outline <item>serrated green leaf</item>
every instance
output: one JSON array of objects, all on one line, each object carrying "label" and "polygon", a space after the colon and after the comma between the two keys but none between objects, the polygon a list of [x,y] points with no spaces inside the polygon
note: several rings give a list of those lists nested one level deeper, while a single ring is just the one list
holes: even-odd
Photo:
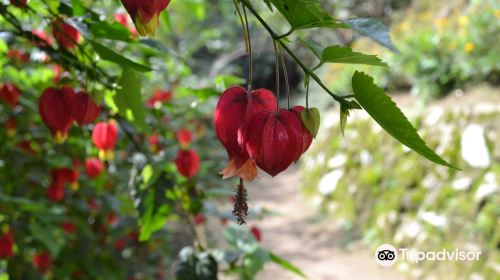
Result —
[{"label": "serrated green leaf", "polygon": [[291,26],[293,30],[321,27],[340,28],[348,28],[350,26],[338,20],[331,18],[320,6],[319,1],[315,0],[269,0],[280,12],[284,16]]},{"label": "serrated green leaf", "polygon": [[300,115],[302,122],[304,125],[306,127],[313,137],[317,137],[316,136],[319,130],[320,122],[320,114],[318,109],[316,108],[308,108],[310,109],[305,109],[301,111]]},{"label": "serrated green leaf", "polygon": [[307,278],[307,276],[297,267],[288,261],[282,258],[281,257],[270,252],[270,260],[277,264],[283,268],[300,276],[303,278]]},{"label": "serrated green leaf", "polygon": [[376,19],[370,18],[356,18],[345,21],[351,26],[352,30],[353,29],[362,35],[366,36],[385,47],[399,54],[399,52],[392,42],[390,38],[389,32],[389,28],[385,24],[380,21]]},{"label": "serrated green leaf", "polygon": [[116,63],[124,67],[128,67],[137,71],[142,72],[147,72],[153,70],[153,69],[149,67],[135,62],[121,55],[99,43],[95,41],[89,40],[94,49],[99,55],[102,59]]},{"label": "serrated green leaf", "polygon": [[353,52],[351,48],[347,47],[337,46],[329,46],[323,50],[321,58],[322,62],[327,63],[333,63],[356,64],[361,64],[377,66],[386,66],[388,65],[375,55],[368,55],[361,53],[357,52]]},{"label": "serrated green leaf", "polygon": [[131,120],[136,126],[138,128],[144,131],[148,129],[145,121],[144,104],[141,94],[141,82],[139,78],[137,73],[132,70],[128,68],[124,68],[122,75],[119,80],[118,83],[119,88],[114,96],[115,103],[119,110],[119,114],[126,118]]},{"label": "serrated green leaf", "polygon": [[374,120],[385,130],[391,135],[409,148],[415,151],[431,161],[448,167],[457,168],[444,160],[428,147],[418,134],[416,130],[397,106],[387,94],[373,83],[373,78],[361,72],[356,71],[352,79],[352,85],[355,98]]}]

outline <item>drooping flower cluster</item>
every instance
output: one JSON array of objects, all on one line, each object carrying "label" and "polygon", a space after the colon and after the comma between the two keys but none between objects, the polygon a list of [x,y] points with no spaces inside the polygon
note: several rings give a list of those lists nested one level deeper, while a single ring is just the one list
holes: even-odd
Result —
[{"label": "drooping flower cluster", "polygon": [[159,15],[162,11],[166,9],[170,2],[170,0],[121,0],[122,4],[130,15],[136,27],[139,34],[143,36],[153,36],[156,32],[157,28],[159,24]]},{"label": "drooping flower cluster", "polygon": [[86,92],[82,91],[77,93],[70,87],[54,88],[52,87],[45,90],[40,97],[38,105],[39,111],[43,121],[50,130],[52,135],[58,143],[64,142],[67,136],[67,132],[75,120],[80,126],[82,125],[91,123],[98,117],[100,109],[89,96]]},{"label": "drooping flower cluster", "polygon": [[257,174],[257,166],[269,174],[275,176],[286,169],[292,162],[296,162],[311,144],[312,136],[303,125],[299,113],[305,108],[297,106],[289,110],[281,109],[276,112],[277,102],[273,93],[265,89],[259,89],[249,92],[239,86],[228,88],[222,95],[217,105],[214,116],[214,124],[216,133],[219,140],[224,146],[227,152],[229,160],[227,165],[220,173],[225,177],[238,176],[246,180],[253,180]]}]

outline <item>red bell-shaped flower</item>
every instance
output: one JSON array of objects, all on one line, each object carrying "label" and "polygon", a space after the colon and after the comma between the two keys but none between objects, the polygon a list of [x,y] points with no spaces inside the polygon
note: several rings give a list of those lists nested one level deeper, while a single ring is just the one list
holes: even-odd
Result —
[{"label": "red bell-shaped flower", "polygon": [[147,100],[146,104],[148,108],[159,108],[163,102],[167,102],[171,100],[172,98],[172,93],[169,91],[159,90],[155,90],[152,96]]},{"label": "red bell-shaped flower", "polygon": [[113,154],[112,150],[113,150],[116,144],[118,131],[116,125],[114,121],[110,121],[104,122],[97,123],[93,130],[92,137],[94,145],[100,150],[100,159],[110,160],[113,158]]},{"label": "red bell-shaped flower", "polygon": [[76,228],[73,222],[69,221],[64,221],[61,225],[61,226],[66,233],[71,234],[75,233],[76,229]]},{"label": "red bell-shaped flower", "polygon": [[175,158],[175,163],[180,174],[188,178],[195,176],[199,170],[200,166],[200,159],[197,153],[193,150],[179,150],[177,156],[176,160]]},{"label": "red bell-shaped flower", "polygon": [[61,48],[70,49],[74,48],[77,44],[80,39],[80,33],[76,28],[61,19],[57,19],[59,20],[54,21],[52,25],[52,33],[58,44]]},{"label": "red bell-shaped flower", "polygon": [[259,228],[258,228],[254,226],[253,225],[250,229],[251,234],[253,235],[256,240],[256,241],[260,242],[262,239],[262,233]]},{"label": "red bell-shaped flower", "polygon": [[186,149],[190,146],[192,139],[192,133],[188,130],[185,129],[181,129],[177,131],[177,139],[181,148]]},{"label": "red bell-shaped flower", "polygon": [[257,114],[249,123],[244,135],[244,142],[250,156],[258,166],[270,175],[275,176],[286,169],[293,162],[299,157],[302,152],[303,145],[302,136],[302,124],[295,114],[280,108],[279,115],[274,112],[264,111]]},{"label": "red bell-shaped flower", "polygon": [[47,189],[47,193],[46,194],[48,199],[54,202],[58,202],[63,200],[65,195],[64,186],[65,185],[56,184],[52,183]]},{"label": "red bell-shaped flower", "polygon": [[2,233],[0,229],[0,259],[5,259],[10,257],[14,255],[13,249],[14,245],[14,239],[12,230],[8,229],[6,232]]},{"label": "red bell-shaped flower", "polygon": [[100,111],[99,107],[85,91],[80,91],[74,95],[72,105],[72,109],[71,107],[73,117],[77,123],[81,126],[88,124],[93,123],[95,119],[99,116]]},{"label": "red bell-shaped flower", "polygon": [[49,88],[44,91],[39,99],[38,108],[39,106],[39,112],[43,121],[49,129],[56,142],[59,143],[64,142],[67,136],[67,132],[71,126],[74,119],[71,112],[72,102],[75,93],[73,89],[69,87],[62,87],[61,89]]},{"label": "red bell-shaped flower", "polygon": [[9,82],[7,82],[0,86],[0,100],[14,108],[17,104],[20,96],[20,90],[13,84]]},{"label": "red bell-shaped flower", "polygon": [[102,163],[99,159],[95,158],[88,158],[85,163],[85,167],[86,173],[88,177],[93,179],[99,176],[102,172],[104,168],[103,164]]},{"label": "red bell-shaped flower", "polygon": [[45,274],[51,269],[52,265],[52,261],[49,253],[45,252],[41,252],[43,253],[38,253],[34,255],[33,254],[32,261],[33,267],[39,271],[40,273]]},{"label": "red bell-shaped flower", "polygon": [[[301,155],[299,155],[299,158],[296,159],[295,162],[299,159],[302,154],[306,152],[310,146],[313,140],[313,136],[312,135],[306,127],[302,124],[302,131],[303,145]],[[300,115],[300,114],[305,108],[305,107],[298,105],[290,109],[291,112],[295,114],[298,119],[301,120]]]},{"label": "red bell-shaped flower", "polygon": [[153,36],[156,32],[156,30],[159,24],[159,15],[162,11],[166,9],[170,2],[170,0],[151,0],[147,1],[141,0],[121,0],[122,4],[130,15],[137,28],[138,33],[143,36]]},{"label": "red bell-shaped flower", "polygon": [[245,129],[246,123],[250,120],[258,113],[262,111],[271,111],[275,110],[277,103],[276,99],[273,93],[265,89],[258,89],[249,93],[242,87],[236,86],[228,89],[222,94],[215,109],[214,118],[214,124],[216,135],[227,151],[228,157],[228,164],[221,172],[225,178],[233,176],[237,176],[250,181],[254,179],[258,173],[254,163],[249,157],[248,153],[239,136]]}]

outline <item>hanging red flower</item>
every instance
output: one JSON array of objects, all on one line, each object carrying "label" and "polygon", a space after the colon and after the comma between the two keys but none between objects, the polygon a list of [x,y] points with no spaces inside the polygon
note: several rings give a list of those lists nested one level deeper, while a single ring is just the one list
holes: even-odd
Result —
[{"label": "hanging red flower", "polygon": [[176,158],[175,161],[177,168],[180,174],[188,178],[192,177],[198,173],[200,166],[200,159],[197,153],[193,150],[179,150]]},{"label": "hanging red flower", "polygon": [[61,226],[66,233],[71,234],[75,233],[76,229],[76,228],[73,222],[69,221],[64,221]]},{"label": "hanging red flower", "polygon": [[75,47],[80,39],[80,32],[76,28],[61,19],[57,19],[52,24],[52,33],[55,39],[60,47],[66,49],[71,49]]},{"label": "hanging red flower", "polygon": [[275,176],[284,170],[301,155],[303,146],[302,133],[302,124],[295,114],[280,108],[279,115],[274,112],[264,111],[257,114],[249,123],[243,139],[250,156],[260,168],[272,176]]},{"label": "hanging red flower", "polygon": [[[301,155],[307,151],[311,144],[313,140],[313,136],[306,127],[302,123],[302,134],[303,142],[302,151],[298,158],[294,161],[296,162],[299,159]],[[300,114],[305,108],[305,107],[298,105],[300,106],[295,106],[289,110],[295,114],[298,119],[301,120],[300,115]]]},{"label": "hanging red flower", "polygon": [[77,123],[81,126],[88,124],[93,123],[98,116],[99,116],[100,110],[99,106],[94,102],[87,92],[81,91],[74,95],[71,109],[73,117]]},{"label": "hanging red flower", "polygon": [[87,176],[92,179],[97,178],[102,172],[104,168],[103,164],[102,163],[99,159],[95,158],[88,158],[85,163],[85,168]]},{"label": "hanging red flower", "polygon": [[110,121],[104,122],[97,123],[93,130],[92,137],[93,142],[96,147],[100,150],[99,155],[101,159],[106,160],[110,160],[114,157],[113,150],[116,144],[118,132],[116,124],[114,121]]},{"label": "hanging red flower", "polygon": [[13,256],[14,254],[13,250],[14,244],[14,238],[13,233],[11,229],[9,229],[5,232],[0,234],[0,259],[6,259]]},{"label": "hanging red flower", "polygon": [[13,137],[11,136],[15,135],[16,129],[16,123],[15,118],[11,117],[9,117],[6,122],[5,125],[7,135]]},{"label": "hanging red flower", "polygon": [[162,11],[166,9],[170,2],[170,0],[152,0],[148,1],[138,0],[121,0],[122,4],[130,15],[137,28],[138,33],[143,36],[154,36],[155,33],[159,24],[159,15]]},{"label": "hanging red flower", "polygon": [[39,271],[40,273],[45,274],[51,269],[52,265],[52,261],[49,253],[45,252],[41,252],[34,255],[33,254],[32,261],[33,267]]},{"label": "hanging red flower", "polygon": [[75,93],[73,89],[69,87],[63,87],[59,89],[53,88],[49,88],[44,91],[39,99],[38,107],[41,118],[51,132],[52,136],[58,144],[64,142],[67,136],[67,132],[71,126],[74,119],[71,112],[72,101]]},{"label": "hanging red flower", "polygon": [[189,148],[190,145],[192,140],[192,134],[189,130],[181,129],[177,131],[177,139],[182,149],[186,149]]},{"label": "hanging red flower", "polygon": [[153,94],[146,102],[147,107],[150,108],[159,108],[163,102],[167,102],[171,100],[172,98],[172,94],[170,91],[160,90],[155,90]]},{"label": "hanging red flower", "polygon": [[250,158],[245,146],[242,143],[242,133],[245,129],[246,123],[252,119],[258,113],[264,111],[272,111],[276,109],[277,102],[273,93],[265,89],[258,89],[249,93],[242,87],[236,86],[228,89],[222,94],[215,109],[214,118],[214,125],[217,137],[225,148],[228,155],[228,164],[220,173],[226,178],[233,176],[238,176],[246,180],[253,180],[257,174],[257,170],[254,163]]},{"label": "hanging red flower", "polygon": [[250,229],[251,234],[253,235],[255,239],[259,242],[262,240],[262,232],[257,227],[253,226]]},{"label": "hanging red flower", "polygon": [[18,103],[18,101],[20,97],[20,90],[13,83],[7,82],[0,86],[0,100],[1,100],[8,105],[12,107],[15,107]]}]

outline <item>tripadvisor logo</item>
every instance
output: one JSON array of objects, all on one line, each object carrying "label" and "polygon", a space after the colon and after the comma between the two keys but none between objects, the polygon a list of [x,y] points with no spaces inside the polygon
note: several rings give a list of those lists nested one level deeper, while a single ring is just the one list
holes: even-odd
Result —
[{"label": "tripadvisor logo", "polygon": [[397,249],[393,246],[389,244],[382,244],[375,250],[375,259],[378,265],[389,267],[393,265],[397,261],[398,257],[402,260],[417,263],[424,261],[478,261],[482,252],[480,251],[466,251],[456,248],[453,250],[442,249],[438,251],[420,251],[413,248],[410,249],[406,248],[401,248]]}]

